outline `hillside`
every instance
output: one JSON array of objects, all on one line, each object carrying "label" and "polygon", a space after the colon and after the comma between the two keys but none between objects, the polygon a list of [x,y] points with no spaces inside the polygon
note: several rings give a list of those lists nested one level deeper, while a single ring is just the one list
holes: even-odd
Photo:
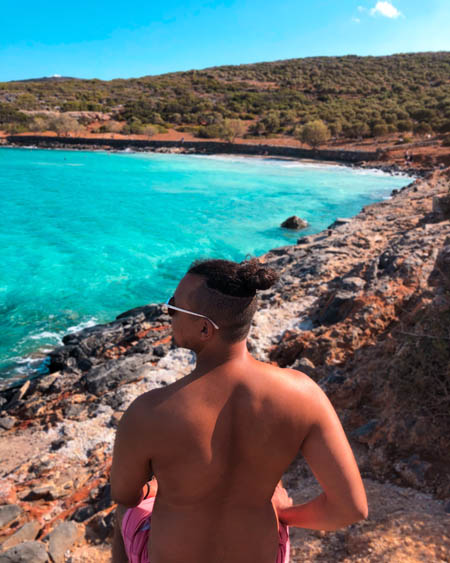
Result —
[{"label": "hillside", "polygon": [[124,80],[87,80],[60,77],[0,83],[0,128],[12,132],[52,128],[48,113],[82,112],[72,115],[72,124],[91,129],[94,122],[100,132],[110,130],[127,134],[146,133],[150,135],[173,128],[201,137],[242,136],[298,136],[302,124],[318,119],[324,121],[332,137],[357,138],[384,135],[397,132],[418,134],[447,133],[450,129],[450,52],[402,54],[382,57],[319,57],[235,66],[226,66]]}]

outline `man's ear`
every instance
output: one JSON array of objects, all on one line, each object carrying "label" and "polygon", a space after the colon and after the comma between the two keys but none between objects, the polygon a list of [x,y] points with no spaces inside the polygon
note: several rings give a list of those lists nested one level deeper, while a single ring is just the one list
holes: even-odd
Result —
[{"label": "man's ear", "polygon": [[202,321],[201,332],[200,330],[201,339],[204,340],[208,340],[212,335],[212,328],[209,323],[206,319]]}]

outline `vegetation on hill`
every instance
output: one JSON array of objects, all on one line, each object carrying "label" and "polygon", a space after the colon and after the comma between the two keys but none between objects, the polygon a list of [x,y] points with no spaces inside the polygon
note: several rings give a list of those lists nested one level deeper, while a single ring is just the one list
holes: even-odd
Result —
[{"label": "vegetation on hill", "polygon": [[403,54],[381,57],[319,57],[235,66],[226,66],[124,80],[120,79],[109,81],[61,78],[0,83],[0,128],[15,131],[25,130],[34,124],[36,118],[48,119],[38,112],[103,112],[124,125],[126,133],[139,133],[149,124],[156,132],[172,126],[201,136],[231,138],[236,130],[252,136],[286,135],[300,137],[305,123],[322,120],[333,137],[356,138],[383,135],[396,132],[443,133],[450,131],[450,52]]}]

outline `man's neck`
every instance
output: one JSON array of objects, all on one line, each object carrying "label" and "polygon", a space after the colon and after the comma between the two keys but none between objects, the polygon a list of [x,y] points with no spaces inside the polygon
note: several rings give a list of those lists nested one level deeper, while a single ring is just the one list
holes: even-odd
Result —
[{"label": "man's neck", "polygon": [[242,341],[224,346],[205,347],[197,353],[197,358],[196,367],[194,371],[196,375],[202,375],[213,370],[219,366],[232,361],[239,361],[243,362],[248,361],[251,357],[248,351],[246,339]]}]

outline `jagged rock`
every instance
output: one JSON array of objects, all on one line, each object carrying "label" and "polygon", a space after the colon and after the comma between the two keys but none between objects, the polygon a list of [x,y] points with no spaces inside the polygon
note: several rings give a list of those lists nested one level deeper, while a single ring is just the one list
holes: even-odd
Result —
[{"label": "jagged rock", "polygon": [[351,219],[347,218],[337,218],[334,222],[327,227],[327,229],[334,229],[341,226],[345,225],[351,222]]},{"label": "jagged rock", "polygon": [[3,550],[7,550],[23,542],[28,541],[32,541],[36,538],[41,527],[37,521],[32,521],[25,524],[16,532],[11,536],[6,539],[1,546]]},{"label": "jagged rock", "polygon": [[15,521],[21,513],[22,509],[17,505],[13,504],[8,505],[0,506],[0,529],[1,529]]},{"label": "jagged rock", "polygon": [[65,495],[65,493],[52,484],[47,484],[33,488],[23,500],[30,501],[41,499],[48,500],[54,500],[60,497]]},{"label": "jagged rock", "polygon": [[280,226],[283,228],[294,230],[298,230],[306,228],[309,224],[304,220],[296,216],[292,216],[283,221]]},{"label": "jagged rock", "polygon": [[78,534],[78,527],[73,521],[65,521],[58,525],[49,535],[49,544],[48,551],[54,563],[63,563],[65,559],[65,552],[73,545],[77,538]]},{"label": "jagged rock", "polygon": [[316,316],[317,320],[320,324],[329,326],[344,320],[351,310],[353,306],[355,295],[353,292],[343,291],[338,291],[329,295],[324,304],[323,308],[320,308]]},{"label": "jagged rock", "polygon": [[302,237],[297,240],[297,244],[300,245],[304,245],[311,244],[312,240],[313,240],[312,237],[308,236],[303,236],[305,237]]},{"label": "jagged rock", "polygon": [[97,396],[102,395],[108,391],[114,389],[120,385],[138,380],[142,375],[143,369],[145,372],[145,361],[149,362],[151,360],[146,356],[135,356],[117,360],[112,360],[97,368],[93,369],[84,376],[84,383],[88,391]]},{"label": "jagged rock", "polygon": [[0,555],[0,563],[47,563],[49,560],[47,552],[44,544],[38,541],[27,541],[9,549]]},{"label": "jagged rock", "polygon": [[139,353],[150,353],[152,342],[157,341],[162,337],[160,332],[151,332],[152,327],[151,323],[168,323],[169,317],[163,312],[161,305],[149,305],[130,310],[121,314],[113,322],[86,328],[80,331],[66,335],[63,339],[63,346],[58,347],[49,354],[49,369],[52,373],[56,371],[67,369],[77,372],[87,372],[100,363],[111,358],[111,354],[120,355],[131,349]]}]

